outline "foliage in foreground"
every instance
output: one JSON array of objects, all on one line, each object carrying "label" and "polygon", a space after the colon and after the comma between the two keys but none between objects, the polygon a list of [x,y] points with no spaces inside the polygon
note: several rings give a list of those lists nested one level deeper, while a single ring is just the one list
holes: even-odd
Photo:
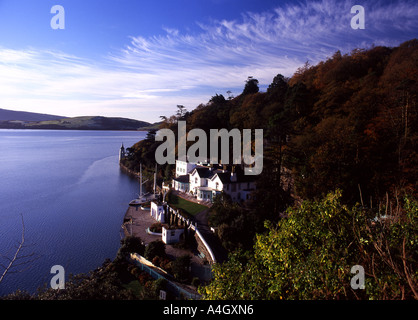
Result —
[{"label": "foliage in foreground", "polygon": [[[407,299],[418,298],[418,272],[416,268],[418,260],[418,201],[406,197],[403,205],[392,211],[390,216],[376,218],[376,213],[371,210],[356,206],[349,208],[341,203],[341,191],[329,194],[320,201],[306,201],[296,208],[289,208],[287,212],[288,217],[282,220],[275,226],[267,222],[268,233],[257,235],[253,253],[238,251],[232,254],[227,262],[215,265],[213,269],[214,280],[207,286],[199,289],[206,299]],[[353,290],[350,285],[351,278],[355,275],[349,272],[354,265],[362,265],[365,271],[365,289]]]}]

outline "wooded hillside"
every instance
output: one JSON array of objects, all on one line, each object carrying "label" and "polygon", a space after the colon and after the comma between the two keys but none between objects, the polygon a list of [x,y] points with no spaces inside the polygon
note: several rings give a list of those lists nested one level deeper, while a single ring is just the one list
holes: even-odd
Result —
[{"label": "wooded hillside", "polygon": [[[330,58],[314,66],[305,64],[289,79],[278,74],[265,92],[259,92],[257,80],[250,77],[242,93],[238,97],[225,99],[222,94],[215,94],[208,103],[200,105],[188,112],[183,106],[178,106],[178,113],[165,120],[161,125],[176,132],[176,124],[179,119],[187,121],[187,129],[200,128],[209,133],[209,129],[232,128],[264,129],[264,168],[259,180],[263,188],[258,201],[281,201],[282,196],[270,195],[271,191],[277,193],[282,180],[283,166],[291,171],[294,184],[294,195],[303,199],[318,198],[330,191],[339,188],[343,190],[343,200],[353,203],[360,200],[360,189],[363,201],[376,206],[386,194],[395,195],[405,191],[415,194],[418,180],[418,113],[417,109],[418,65],[418,42],[415,38],[395,48],[375,47],[368,50],[357,49],[349,54],[336,53]],[[136,167],[140,161],[152,163],[156,146],[152,132],[148,140],[141,142],[132,148],[129,166]],[[276,215],[282,206],[277,204],[273,206]]]},{"label": "wooded hillside", "polygon": [[[416,196],[418,176],[418,112],[417,108],[418,64],[418,40],[414,39],[395,48],[375,47],[368,50],[358,49],[344,55],[338,52],[328,59],[314,66],[307,63],[298,69],[290,79],[278,74],[265,92],[259,92],[258,80],[249,76],[242,94],[234,97],[215,94],[207,104],[201,104],[190,112],[183,106],[177,106],[177,113],[168,118],[162,117],[163,121],[160,128],[170,128],[177,136],[177,121],[186,120],[188,129],[201,128],[208,134],[210,129],[264,129],[263,171],[257,178],[256,201],[246,203],[244,207],[229,203],[226,199],[218,199],[212,208],[211,222],[219,228],[219,235],[226,248],[232,250],[239,248],[250,249],[253,244],[253,236],[258,232],[264,232],[264,221],[277,222],[289,206],[302,200],[322,199],[325,195],[338,189],[342,190],[341,202],[351,205],[358,203],[374,209],[395,207],[399,199],[405,194]],[[150,131],[146,139],[128,149],[129,155],[124,164],[131,169],[138,171],[140,161],[145,168],[143,172],[153,173],[155,162],[155,150],[161,142],[155,142],[155,131]],[[159,167],[159,180],[172,178],[174,165]]]}]

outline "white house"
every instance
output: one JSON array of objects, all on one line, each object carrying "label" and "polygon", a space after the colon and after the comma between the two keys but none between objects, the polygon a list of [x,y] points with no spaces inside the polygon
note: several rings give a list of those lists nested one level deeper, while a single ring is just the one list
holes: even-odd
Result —
[{"label": "white house", "polygon": [[173,179],[172,184],[173,189],[176,190],[186,193],[189,192],[190,188],[189,176],[188,174],[186,175],[182,175],[177,177]]},{"label": "white house", "polygon": [[176,160],[176,169],[175,176],[176,178],[183,175],[186,175],[192,170],[196,167],[196,164],[187,162],[188,161]]},{"label": "white house", "polygon": [[229,179],[230,173],[228,172],[215,172],[208,180],[208,188],[209,186],[212,190],[222,192],[224,188],[224,185],[228,183],[229,182],[228,177]]},{"label": "white house", "polygon": [[165,209],[163,204],[152,201],[151,203],[150,214],[156,221],[163,223],[165,223]]},{"label": "white house", "polygon": [[197,197],[198,200],[212,200],[212,189],[208,185],[208,181],[213,175],[213,168],[209,167],[195,167],[189,175],[189,181],[190,183],[189,192]]},{"label": "white house", "polygon": [[209,186],[213,192],[213,196],[222,192],[223,192],[229,195],[233,201],[249,200],[251,192],[255,191],[256,187],[255,180],[253,176],[247,176],[242,174],[238,174],[234,172],[223,171],[221,172],[215,172],[213,176],[209,180]]},{"label": "white house", "polygon": [[238,175],[235,181],[233,176],[231,176],[231,182],[225,185],[223,191],[230,196],[233,201],[245,201],[250,199],[252,192],[256,190],[256,183],[254,177],[255,176]]},{"label": "white house", "polygon": [[256,189],[256,185],[254,176],[249,176],[245,175],[241,172],[238,173],[229,171],[207,166],[202,166],[198,165],[194,169],[190,171],[188,175],[183,175],[173,179],[172,187],[176,190],[194,195],[198,200],[205,201],[212,201],[219,194],[223,192],[229,195],[233,201],[244,201],[250,199],[251,192],[252,192]]}]

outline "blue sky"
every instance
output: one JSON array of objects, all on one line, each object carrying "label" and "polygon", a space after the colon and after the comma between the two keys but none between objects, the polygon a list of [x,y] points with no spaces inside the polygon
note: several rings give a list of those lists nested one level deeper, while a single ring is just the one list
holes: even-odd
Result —
[{"label": "blue sky", "polygon": [[[314,64],[331,56],[337,50],[347,53],[356,48],[368,48],[374,45],[396,46],[418,36],[418,3],[414,1],[350,1],[328,0],[302,1],[258,0],[156,0],[150,1],[134,0],[104,1],[94,0],[0,0],[0,108],[55,114],[66,116],[89,115],[120,116],[154,122],[159,120],[159,115],[173,115],[178,104],[183,104],[190,111],[216,94],[225,94],[229,89],[235,95],[240,94],[249,75],[260,80],[260,86],[263,91],[278,73],[290,76],[308,60]],[[349,10],[357,3],[365,8],[365,30],[353,30],[349,24],[353,15]],[[53,16],[50,12],[52,5],[61,5],[65,10],[65,30],[53,30],[49,24]]]}]

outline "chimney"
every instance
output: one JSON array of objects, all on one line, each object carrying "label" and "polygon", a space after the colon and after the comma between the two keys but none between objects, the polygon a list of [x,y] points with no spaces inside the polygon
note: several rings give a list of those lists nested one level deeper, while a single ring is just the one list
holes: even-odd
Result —
[{"label": "chimney", "polygon": [[237,180],[237,176],[235,172],[235,167],[232,167],[231,174],[231,179],[230,177],[231,182],[236,182]]}]

